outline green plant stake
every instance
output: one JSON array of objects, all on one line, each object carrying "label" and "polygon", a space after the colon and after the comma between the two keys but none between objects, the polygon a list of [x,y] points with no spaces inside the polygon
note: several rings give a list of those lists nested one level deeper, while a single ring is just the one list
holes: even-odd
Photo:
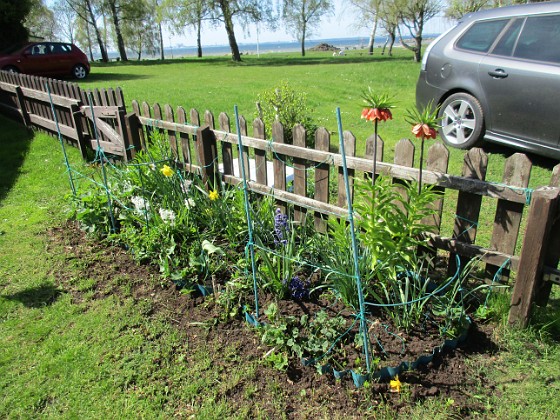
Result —
[{"label": "green plant stake", "polygon": [[243,181],[243,185],[245,205],[245,210],[248,228],[248,241],[247,245],[250,255],[252,272],[255,303],[255,313],[257,322],[259,317],[258,293],[256,273],[256,269],[254,251],[253,233],[252,226],[252,221],[249,208],[249,201],[244,159],[242,140],[239,123],[239,114],[237,104],[234,107],[236,126],[238,137],[238,143],[239,157],[241,161],[241,173]]},{"label": "green plant stake", "polygon": [[91,93],[89,95],[90,108],[92,115],[94,133],[96,137],[97,145],[97,152],[100,156],[104,187],[107,195],[107,203],[111,221],[112,231],[116,233],[116,225],[114,216],[113,212],[111,196],[109,191],[103,153],[99,152],[102,150],[99,141],[99,134],[97,128],[93,106],[93,99]]},{"label": "green plant stake", "polygon": [[56,115],[49,85],[45,83],[46,90],[47,90],[51,107],[52,115],[53,113],[53,118],[55,122],[58,135],[58,138],[62,148],[66,167],[69,175],[69,179],[73,195],[76,196],[76,191],[74,181],[72,175],[72,171],[68,159],[66,151],[62,137],[57,116]]},{"label": "green plant stake", "polygon": [[344,144],[340,108],[337,107],[336,111],[338,127],[340,150],[342,159],[344,178],[347,199],[348,209],[348,218],[350,226],[354,259],[354,265],[357,290],[358,294],[360,314],[360,326],[363,336],[364,353],[366,361],[367,372],[370,372],[369,344],[367,323],[365,317],[365,305],[360,276],[358,247],[355,233],[353,215],[353,209],[348,176],[348,170],[346,162],[346,158]]}]

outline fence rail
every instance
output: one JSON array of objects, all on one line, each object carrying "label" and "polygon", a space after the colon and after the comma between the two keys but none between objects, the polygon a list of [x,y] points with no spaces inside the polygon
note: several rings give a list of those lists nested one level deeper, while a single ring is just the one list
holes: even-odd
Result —
[{"label": "fence rail", "polygon": [[[229,115],[220,113],[216,128],[214,115],[208,111],[204,113],[202,122],[198,111],[193,109],[187,113],[184,109],[132,101],[132,112],[127,113],[121,88],[86,91],[70,83],[0,71],[0,110],[30,127],[61,135],[69,143],[80,148],[83,157],[99,149],[126,160],[131,159],[138,150],[147,147],[151,133],[158,131],[167,136],[177,165],[188,171],[196,173],[213,186],[220,183],[239,184],[242,180],[238,144],[241,137],[248,187],[256,193],[273,195],[280,205],[294,204],[296,220],[308,211],[314,215],[316,230],[325,231],[325,217],[345,215],[346,192],[342,178],[342,155],[329,151],[330,133],[321,127],[314,134],[315,148],[306,147],[307,134],[302,126],[293,127],[293,145],[284,142],[284,127],[277,121],[272,126],[272,139],[266,139],[264,123],[259,119],[252,121],[253,134],[248,136],[247,121],[241,116],[238,124],[240,133],[232,132]],[[449,252],[449,272],[455,272],[455,255],[459,256],[462,264],[475,256],[486,262],[486,277],[507,282],[510,270],[517,273],[511,304],[510,322],[527,325],[533,304],[547,304],[552,283],[559,280],[560,238],[559,204],[560,164],[554,168],[550,184],[534,191],[527,189],[532,164],[525,155],[517,153],[507,159],[501,183],[487,182],[488,156],[480,149],[471,149],[464,157],[462,175],[447,174],[449,154],[443,144],[437,143],[428,149],[422,180],[435,186],[441,193],[441,198],[433,203],[436,213],[428,222],[436,232],[428,234],[432,247]],[[394,163],[383,162],[383,141],[378,137],[376,172],[392,178],[395,184],[418,179],[419,170],[413,167],[415,146],[409,139],[402,139],[396,144]],[[350,194],[353,195],[353,182],[356,177],[371,177],[374,137],[366,139],[366,153],[364,157],[356,156],[356,138],[349,130],[343,133],[350,179]],[[481,216],[483,198],[495,200],[496,204],[490,245],[485,247],[477,244],[478,223]],[[444,226],[443,203],[451,200],[447,205],[455,210],[452,226]],[[526,229],[520,253],[515,252],[524,212],[526,212]],[[443,226],[453,231],[449,238],[441,234]]]}]

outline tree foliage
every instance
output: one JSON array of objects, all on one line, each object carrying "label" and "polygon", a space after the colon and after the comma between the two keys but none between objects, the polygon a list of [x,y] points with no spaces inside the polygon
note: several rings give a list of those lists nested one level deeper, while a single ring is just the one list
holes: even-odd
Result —
[{"label": "tree foliage", "polygon": [[15,44],[26,42],[28,38],[28,32],[24,25],[25,19],[30,12],[31,8],[31,0],[0,0],[0,28],[3,28],[0,32],[0,51]]},{"label": "tree foliage", "polygon": [[48,40],[51,40],[55,38],[55,22],[54,13],[44,4],[44,0],[31,0],[31,6],[30,13],[27,15],[24,23],[29,32],[30,36],[37,38]]},{"label": "tree foliage", "polygon": [[291,32],[294,36],[301,44],[301,54],[305,57],[305,41],[307,37],[312,35],[313,30],[317,28],[321,20],[325,15],[333,12],[333,3],[329,0],[283,0],[282,17],[286,25],[286,29]]}]

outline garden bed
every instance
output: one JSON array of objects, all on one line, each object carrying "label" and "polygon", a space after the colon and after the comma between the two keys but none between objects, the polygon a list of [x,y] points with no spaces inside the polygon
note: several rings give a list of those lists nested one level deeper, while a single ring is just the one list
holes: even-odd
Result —
[{"label": "garden bed", "polygon": [[[137,301],[151,302],[145,316],[164,317],[182,333],[192,348],[213,342],[214,348],[209,349],[213,369],[226,368],[231,362],[222,358],[222,346],[234,346],[238,357],[236,363],[260,360],[258,372],[250,382],[259,389],[265,389],[265,383],[275,380],[286,400],[285,411],[289,417],[300,416],[301,395],[305,395],[305,405],[327,405],[340,415],[357,415],[356,408],[385,403],[404,413],[407,406],[421,399],[436,397],[446,399],[463,417],[482,412],[485,410],[472,396],[486,379],[469,367],[469,358],[476,353],[480,357],[491,357],[497,348],[491,339],[491,326],[473,324],[467,340],[456,349],[436,354],[432,361],[416,370],[403,372],[399,377],[403,385],[401,393],[391,393],[388,381],[372,381],[364,388],[356,390],[350,378],[336,381],[332,375],[320,375],[315,368],[302,366],[301,360],[290,358],[284,372],[271,368],[265,357],[271,348],[261,343],[255,329],[246,323],[241,315],[219,322],[223,309],[214,304],[213,299],[181,292],[170,282],[158,282],[159,274],[156,268],[134,262],[128,251],[89,240],[72,222],[63,227],[50,231],[51,247],[65,253],[67,260],[78,260],[85,276],[94,280],[94,286],[86,292],[78,290],[63,266],[55,268],[53,273],[64,292],[70,293],[75,301],[82,303],[121,294],[125,283]],[[378,334],[386,355],[384,362],[391,364],[393,360],[414,359],[441,344],[441,337],[426,330],[412,333],[405,337],[397,338],[391,334],[384,336],[384,331],[393,331],[388,319],[380,319],[372,324],[372,332]],[[301,316],[305,312],[312,314],[324,310],[349,318],[353,315],[335,302],[312,300],[308,302],[282,301],[278,304],[285,315]],[[226,396],[234,406],[237,400],[244,399],[248,383],[244,383]],[[348,351],[348,360],[337,363],[349,365],[358,354]],[[403,356],[401,338],[406,342],[406,351]],[[433,341],[427,341],[427,336],[434,336]],[[268,302],[263,298],[263,308]],[[485,383],[485,387],[492,387],[492,384]],[[115,278],[123,279],[120,283]]]}]

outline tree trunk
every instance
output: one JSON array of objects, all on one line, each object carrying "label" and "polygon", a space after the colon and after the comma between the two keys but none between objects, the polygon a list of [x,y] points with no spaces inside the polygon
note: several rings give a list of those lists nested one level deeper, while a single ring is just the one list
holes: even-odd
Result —
[{"label": "tree trunk", "polygon": [[306,27],[305,22],[302,28],[301,48],[301,55],[304,56],[305,56],[305,45],[306,31]]},{"label": "tree trunk", "polygon": [[201,20],[199,19],[197,23],[197,57],[200,58],[202,57],[202,53],[201,34]]},{"label": "tree trunk", "polygon": [[128,61],[125,45],[120,26],[120,22],[117,11],[115,1],[110,1],[109,5],[114,27],[117,40],[117,45],[121,61]]},{"label": "tree trunk", "polygon": [[86,0],[86,6],[89,13],[92,25],[95,31],[96,36],[103,62],[108,62],[108,56],[106,48],[104,43],[101,37],[101,34],[95,22],[96,21],[92,6],[90,0]]},{"label": "tree trunk", "polygon": [[378,22],[378,18],[376,13],[376,15],[373,27],[371,32],[369,41],[368,46],[368,51],[369,55],[373,55],[375,39],[376,31]]},{"label": "tree trunk", "polygon": [[92,48],[91,37],[90,33],[89,22],[87,21],[85,21],[86,26],[87,42],[88,49],[90,57],[90,61],[94,61],[93,53]]},{"label": "tree trunk", "polygon": [[231,12],[229,7],[228,0],[218,0],[223,14],[224,19],[225,27],[227,33],[233,61],[240,62],[241,58],[238,45],[235,37],[233,21]]},{"label": "tree trunk", "polygon": [[[164,50],[164,45],[163,38],[162,27],[161,23],[158,23],[159,36],[160,46],[160,59],[163,61],[165,59]],[[171,48],[171,45],[170,46]]]}]

